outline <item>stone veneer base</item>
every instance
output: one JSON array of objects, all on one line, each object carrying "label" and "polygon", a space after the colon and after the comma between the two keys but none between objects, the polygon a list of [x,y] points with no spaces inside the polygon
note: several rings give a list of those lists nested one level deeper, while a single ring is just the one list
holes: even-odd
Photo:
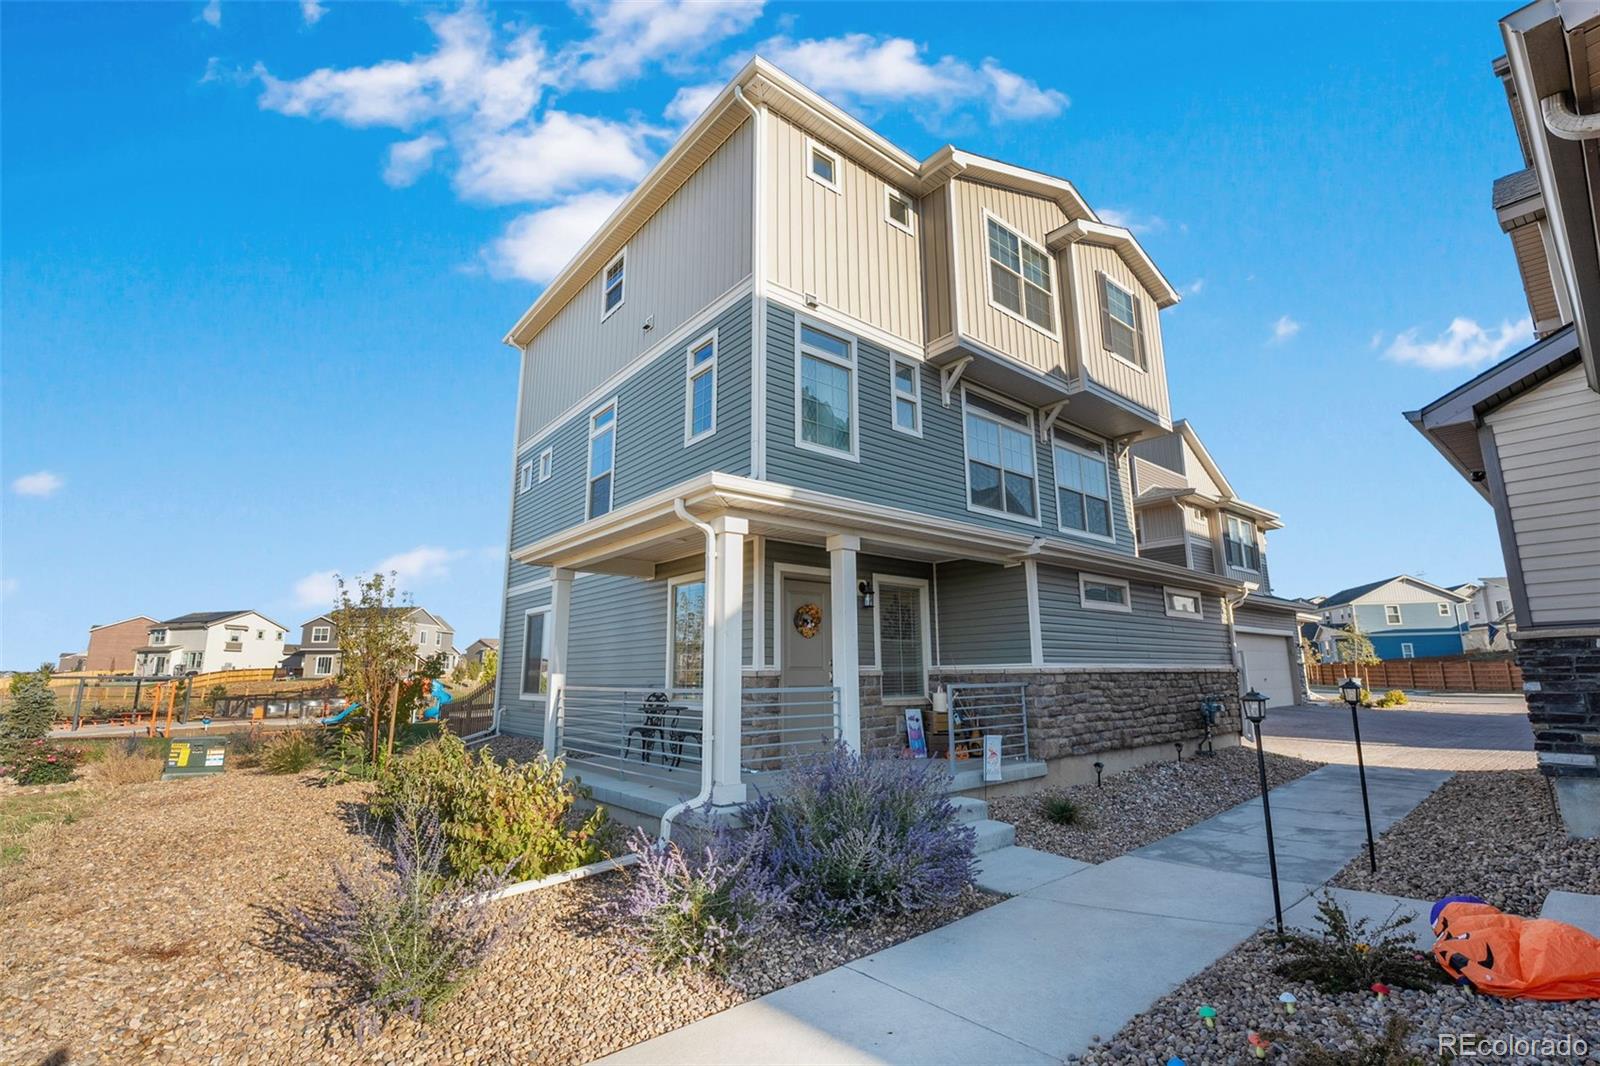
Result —
[{"label": "stone veneer base", "polygon": [[1541,638],[1531,632],[1517,636],[1516,656],[1524,678],[1524,691],[1541,770],[1551,777],[1600,778],[1600,636],[1569,636]]}]

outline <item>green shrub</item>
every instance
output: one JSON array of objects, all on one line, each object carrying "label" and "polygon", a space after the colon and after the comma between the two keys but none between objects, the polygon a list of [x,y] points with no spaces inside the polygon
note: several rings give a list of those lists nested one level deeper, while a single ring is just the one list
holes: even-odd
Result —
[{"label": "green shrub", "polygon": [[433,811],[441,825],[449,868],[457,878],[471,878],[485,871],[511,870],[517,879],[534,879],[597,861],[603,857],[603,836],[608,826],[602,808],[581,820],[574,806],[589,793],[565,778],[562,760],[498,764],[486,749],[473,756],[457,736],[445,734],[394,759],[383,773],[369,803],[374,816],[391,823],[402,809],[413,806]]},{"label": "green shrub", "polygon": [[262,748],[260,755],[260,765],[267,773],[277,775],[289,775],[301,773],[315,765],[320,757],[317,744],[307,731],[296,729],[275,736]]},{"label": "green shrub", "polygon": [[1383,707],[1401,706],[1408,703],[1407,694],[1401,689],[1390,689],[1374,703],[1374,706]]},{"label": "green shrub", "polygon": [[1305,981],[1328,993],[1367,991],[1374,982],[1411,989],[1429,989],[1445,982],[1440,969],[1426,956],[1419,953],[1410,936],[1400,931],[1409,921],[1397,911],[1376,926],[1370,918],[1352,919],[1328,893],[1324,893],[1318,904],[1318,920],[1322,928],[1320,935],[1288,934],[1283,938],[1291,956],[1277,967],[1280,975],[1290,980]]},{"label": "green shrub", "polygon": [[9,682],[10,696],[4,717],[0,719],[0,744],[19,744],[47,737],[54,724],[56,712],[56,696],[49,686],[49,673],[42,668],[37,671],[14,674]]},{"label": "green shrub", "polygon": [[247,730],[228,734],[228,759],[235,768],[248,768],[260,766],[262,754],[268,740],[260,724],[253,724]]},{"label": "green shrub", "polygon": [[74,779],[82,754],[76,749],[58,745],[42,737],[26,741],[13,741],[0,746],[0,778],[10,777],[20,785],[35,785],[63,783]]},{"label": "green shrub", "polygon": [[1039,798],[1039,813],[1047,821],[1060,826],[1082,826],[1088,823],[1087,815],[1080,804],[1068,797],[1060,794],[1047,794]]}]

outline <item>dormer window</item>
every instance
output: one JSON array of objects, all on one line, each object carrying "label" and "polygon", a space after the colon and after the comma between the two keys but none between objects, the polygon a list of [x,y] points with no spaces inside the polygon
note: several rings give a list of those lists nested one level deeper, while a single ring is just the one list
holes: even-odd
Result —
[{"label": "dormer window", "polygon": [[625,300],[625,253],[618,255],[606,269],[603,284],[603,297],[602,320],[611,315]]},{"label": "dormer window", "polygon": [[987,218],[987,226],[991,297],[995,305],[1044,331],[1054,334],[1052,262],[1049,255],[992,218]]},{"label": "dormer window", "polygon": [[1103,347],[1117,357],[1142,369],[1147,369],[1142,340],[1139,327],[1139,303],[1137,297],[1101,273],[1102,318]]},{"label": "dormer window", "polygon": [[167,637],[167,630],[163,629],[151,630],[149,634],[150,645],[162,645],[166,643]]},{"label": "dormer window", "polygon": [[1260,566],[1256,529],[1253,522],[1230,514],[1226,520],[1226,528],[1224,536],[1225,553],[1228,564],[1237,569],[1259,572]]}]

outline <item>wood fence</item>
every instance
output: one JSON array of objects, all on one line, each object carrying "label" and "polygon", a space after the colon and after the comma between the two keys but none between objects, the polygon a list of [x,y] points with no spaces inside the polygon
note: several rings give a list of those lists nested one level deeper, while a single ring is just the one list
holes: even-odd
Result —
[{"label": "wood fence", "polygon": [[466,737],[488,730],[493,724],[495,678],[491,678],[466,693],[456,697],[445,706],[443,716],[445,728],[459,737]]},{"label": "wood fence", "polygon": [[1523,673],[1514,662],[1507,660],[1486,660],[1469,657],[1449,657],[1429,659],[1404,659],[1364,665],[1341,663],[1307,664],[1308,678],[1313,685],[1338,685],[1351,676],[1359,678],[1368,690],[1377,693],[1390,689],[1462,692],[1522,693]]}]

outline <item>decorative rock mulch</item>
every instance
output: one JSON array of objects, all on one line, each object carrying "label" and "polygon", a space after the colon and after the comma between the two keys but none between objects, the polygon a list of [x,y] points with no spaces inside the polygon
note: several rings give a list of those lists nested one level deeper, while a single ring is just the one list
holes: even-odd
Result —
[{"label": "decorative rock mulch", "polygon": [[[1106,861],[1199,823],[1260,794],[1259,771],[1253,747],[1222,748],[1216,756],[1152,764],[1104,777],[1103,787],[1087,784],[989,800],[990,817],[1013,824],[1017,844],[1091,863]],[[1318,768],[1319,764],[1270,753],[1266,755],[1270,788],[1282,785]],[[1068,797],[1078,806],[1086,821],[1081,825],[1060,826],[1045,819],[1040,812],[1041,799],[1049,794]]]},{"label": "decorative rock mulch", "polygon": [[[1432,991],[1395,990],[1382,1002],[1370,992],[1323,994],[1309,984],[1286,982],[1274,972],[1284,953],[1268,932],[1256,936],[1183,984],[1076,1061],[1097,1066],[1161,1064],[1176,1056],[1189,1066],[1229,1066],[1257,1061],[1248,1034],[1255,1029],[1271,1039],[1267,1062],[1293,1063],[1318,1047],[1330,1055],[1323,1062],[1377,1062],[1355,1057],[1356,1040],[1380,1038],[1394,1014],[1400,1015],[1412,1025],[1406,1044],[1425,1063],[1437,1063],[1441,1034],[1475,1034],[1483,1039],[1520,1038],[1532,1041],[1576,1036],[1586,1044],[1587,1051],[1553,1053],[1533,1044],[1501,1054],[1482,1053],[1486,1060],[1498,1063],[1586,1062],[1600,1051],[1600,1011],[1593,1002],[1559,1003],[1499,1000],[1445,984]],[[1286,989],[1297,997],[1296,1014],[1286,1017],[1277,996]],[[1215,1030],[1207,1029],[1196,1013],[1201,1004],[1216,1008]]]},{"label": "decorative rock mulch", "polygon": [[1430,900],[1457,894],[1476,895],[1507,912],[1535,918],[1552,889],[1600,895],[1600,840],[1576,840],[1565,835],[1549,782],[1536,771],[1459,772],[1377,841],[1379,872],[1371,873],[1363,855],[1353,860],[1333,881],[1336,886]]},{"label": "decorative rock mulch", "polygon": [[21,864],[5,869],[0,895],[0,1062],[133,1063],[574,1063],[588,1061],[961,917],[1000,899],[973,889],[951,906],[833,934],[787,933],[722,978],[692,973],[657,974],[639,966],[598,913],[625,885],[616,873],[507,900],[520,926],[427,1028],[402,1018],[358,1043],[341,1008],[349,994],[299,955],[287,914],[291,905],[325,900],[331,864],[372,846],[358,830],[365,785],[318,786],[312,778],[232,772],[209,779],[128,786],[86,817],[51,830],[46,847],[30,846]]}]

